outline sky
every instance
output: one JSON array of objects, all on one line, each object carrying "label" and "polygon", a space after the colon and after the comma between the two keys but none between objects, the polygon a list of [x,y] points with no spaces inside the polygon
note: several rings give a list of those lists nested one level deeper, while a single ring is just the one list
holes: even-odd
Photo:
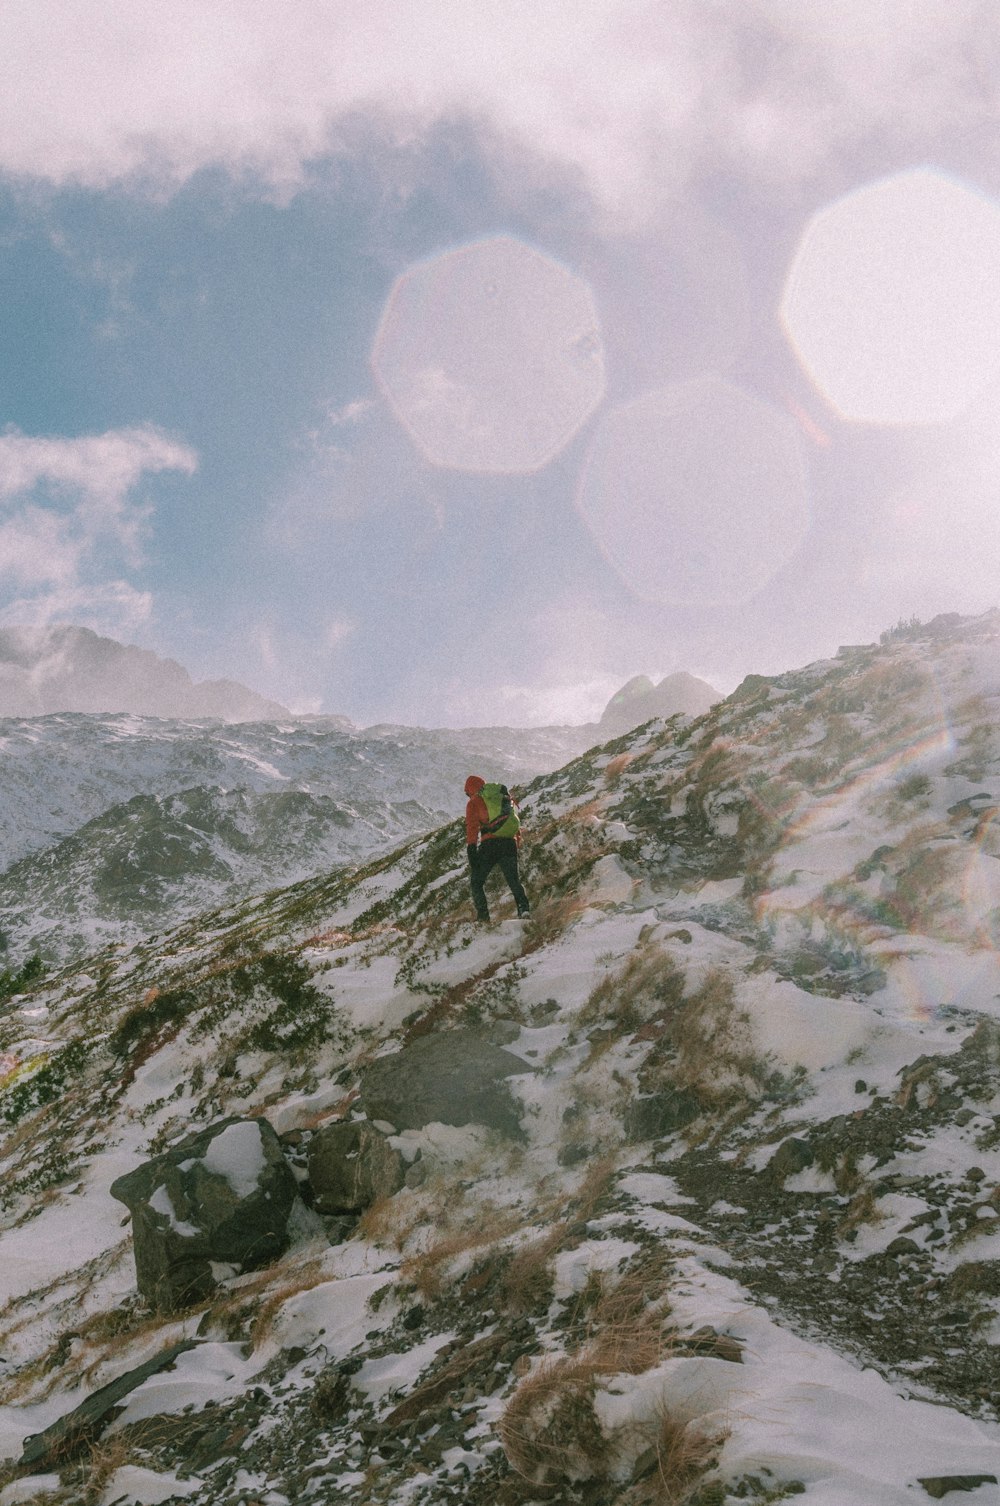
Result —
[{"label": "sky", "polygon": [[74,622],[181,661],[196,679],[234,677],[297,711],[444,726],[590,721],[628,677],[690,671],[727,693],[748,673],[778,673],[912,619],[1000,606],[1000,11],[983,0],[615,0],[175,0],[153,8],[112,0],[8,0],[0,12],[0,625]]}]

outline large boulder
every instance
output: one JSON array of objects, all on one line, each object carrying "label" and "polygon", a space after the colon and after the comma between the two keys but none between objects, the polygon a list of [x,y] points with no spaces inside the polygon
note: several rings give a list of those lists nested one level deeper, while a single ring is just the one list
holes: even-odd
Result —
[{"label": "large boulder", "polygon": [[289,1243],[287,1224],[297,1197],[297,1183],[283,1156],[277,1136],[265,1120],[231,1118],[218,1122],[114,1181],[110,1192],[131,1211],[138,1290],[157,1311],[171,1312],[209,1296],[216,1284],[218,1265],[243,1271],[264,1266],[283,1252]]},{"label": "large boulder", "polygon": [[386,1120],[398,1129],[418,1129],[433,1121],[458,1127],[475,1122],[514,1138],[523,1138],[519,1106],[504,1079],[533,1070],[528,1063],[468,1030],[455,1030],[419,1038],[399,1052],[375,1059],[362,1075],[360,1104],[370,1120]]},{"label": "large boulder", "polygon": [[390,1145],[385,1135],[364,1121],[343,1121],[325,1126],[316,1132],[308,1146],[308,1174],[314,1197],[314,1206],[321,1214],[351,1214],[360,1212],[382,1197],[391,1196],[403,1186],[405,1167],[402,1154]]}]

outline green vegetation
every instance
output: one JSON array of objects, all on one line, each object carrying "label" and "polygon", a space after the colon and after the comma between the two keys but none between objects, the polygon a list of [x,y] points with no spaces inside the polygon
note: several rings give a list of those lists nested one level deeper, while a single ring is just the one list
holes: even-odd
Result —
[{"label": "green vegetation", "polygon": [[46,971],[40,954],[35,953],[18,970],[3,969],[0,973],[0,1002],[22,992],[41,979]]}]

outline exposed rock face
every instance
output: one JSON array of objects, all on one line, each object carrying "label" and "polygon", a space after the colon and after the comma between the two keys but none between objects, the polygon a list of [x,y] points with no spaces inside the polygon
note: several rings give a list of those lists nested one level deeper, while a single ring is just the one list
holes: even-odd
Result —
[{"label": "exposed rock face", "polygon": [[434,1121],[457,1126],[478,1123],[515,1138],[523,1138],[518,1105],[503,1079],[532,1070],[528,1063],[465,1029],[420,1038],[397,1053],[374,1060],[362,1079],[360,1103],[370,1119],[387,1121],[400,1129],[416,1129]]},{"label": "exposed rock face", "polygon": [[645,675],[634,676],[611,698],[600,719],[599,732],[605,739],[623,733],[655,717],[668,717],[679,713],[692,717],[702,715],[723,698],[706,682],[685,672],[678,672],[664,678],[657,685]]},{"label": "exposed rock face", "polygon": [[640,1142],[644,1140],[665,1138],[692,1121],[701,1111],[701,1106],[694,1095],[684,1090],[667,1089],[653,1094],[637,1098],[626,1108],[624,1118],[626,1136],[630,1142]]},{"label": "exposed rock face", "polygon": [[308,1150],[308,1171],[316,1209],[322,1214],[342,1214],[359,1213],[381,1197],[390,1196],[403,1186],[405,1167],[402,1155],[390,1145],[385,1136],[369,1124],[362,1121],[347,1121],[329,1125],[319,1130],[310,1142]]},{"label": "exposed rock face", "polygon": [[169,1312],[208,1296],[217,1284],[212,1265],[234,1266],[240,1270],[256,1269],[279,1256],[288,1245],[287,1223],[297,1196],[295,1179],[282,1154],[277,1136],[265,1120],[230,1118],[208,1128],[114,1181],[109,1191],[132,1212],[137,1284],[142,1295],[159,1311]]}]

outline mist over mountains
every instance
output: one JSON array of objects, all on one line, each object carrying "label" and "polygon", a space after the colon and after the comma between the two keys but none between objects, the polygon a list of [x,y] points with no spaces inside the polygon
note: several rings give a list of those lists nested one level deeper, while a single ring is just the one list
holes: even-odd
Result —
[{"label": "mist over mountains", "polygon": [[38,628],[16,627],[0,629],[0,717],[31,717],[66,711],[92,713],[114,711],[166,718],[210,718],[228,723],[288,717],[288,709],[229,679],[195,682],[179,663],[71,624]]},{"label": "mist over mountains", "polygon": [[[164,719],[202,719],[233,723],[290,719],[319,721],[349,728],[354,725],[345,716],[302,717],[236,681],[225,679],[195,682],[183,665],[147,650],[100,635],[87,628],[66,624],[38,628],[14,627],[0,629],[0,717],[25,718],[64,712],[95,713],[125,713]],[[656,685],[644,675],[634,677],[612,698],[598,723],[585,724],[581,730],[624,730],[656,715],[699,715],[721,697],[703,681],[683,672],[666,677]]]}]

